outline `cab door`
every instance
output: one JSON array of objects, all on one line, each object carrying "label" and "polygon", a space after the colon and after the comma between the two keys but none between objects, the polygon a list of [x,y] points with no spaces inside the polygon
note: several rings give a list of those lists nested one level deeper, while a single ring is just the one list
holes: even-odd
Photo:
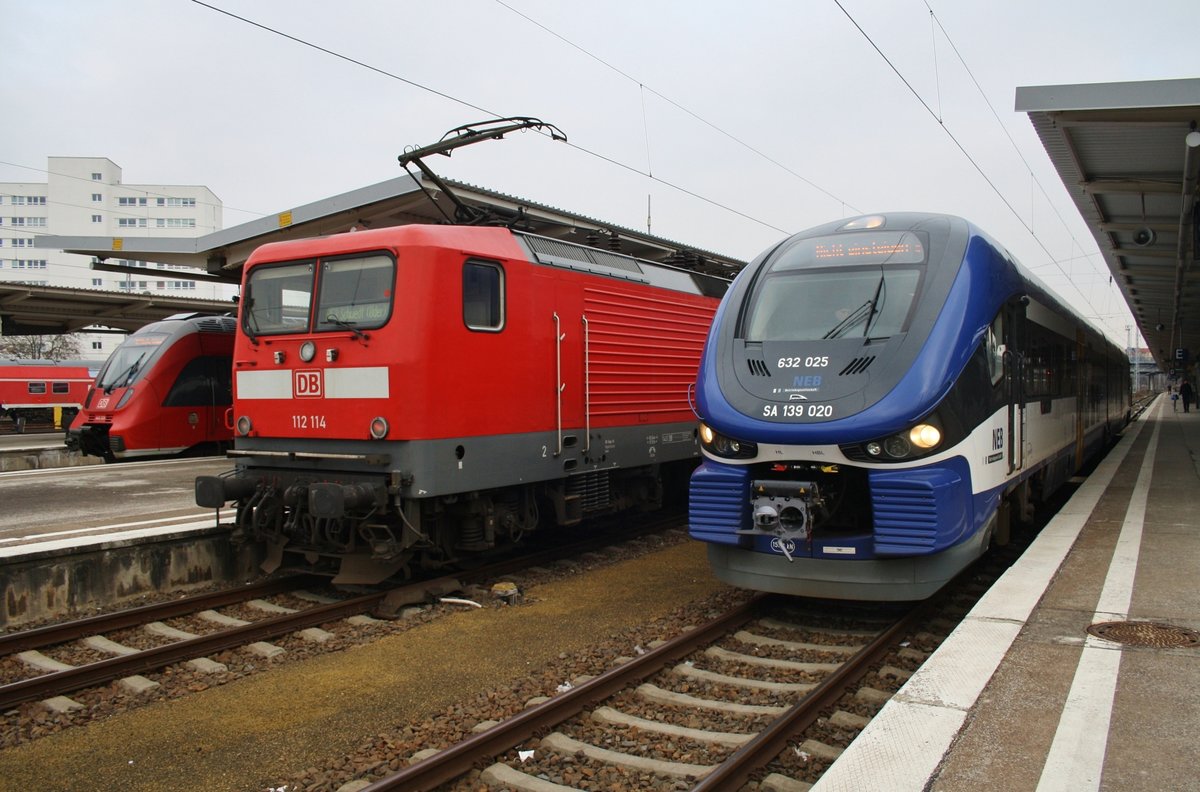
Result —
[{"label": "cab door", "polygon": [[1025,374],[1028,337],[1026,325],[1026,307],[1029,301],[1028,297],[1022,296],[1008,302],[1002,312],[1003,318],[1002,336],[1004,345],[1004,373],[1008,420],[1008,474],[1013,474],[1024,467],[1027,452],[1026,431],[1026,401]]}]

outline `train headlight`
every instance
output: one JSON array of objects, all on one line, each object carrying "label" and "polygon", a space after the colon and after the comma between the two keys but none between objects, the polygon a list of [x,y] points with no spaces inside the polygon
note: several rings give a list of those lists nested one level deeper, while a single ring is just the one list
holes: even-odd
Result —
[{"label": "train headlight", "polygon": [[890,457],[897,459],[901,459],[907,457],[911,451],[912,447],[908,440],[902,435],[895,435],[885,439],[883,443],[884,452]]},{"label": "train headlight", "polygon": [[114,409],[121,409],[130,401],[134,393],[134,388],[128,387]]},{"label": "train headlight", "polygon": [[945,437],[941,423],[935,416],[931,416],[924,421],[903,432],[858,444],[851,444],[839,446],[849,459],[876,462],[899,462],[917,459],[929,455],[941,446]]},{"label": "train headlight", "polygon": [[252,424],[251,419],[247,416],[243,415],[238,418],[236,422],[236,429],[239,436],[248,436],[252,428]]},{"label": "train headlight", "polygon": [[914,427],[909,433],[909,440],[915,446],[922,449],[930,449],[935,447],[941,442],[942,436],[940,429],[932,424],[922,423]]},{"label": "train headlight", "polygon": [[306,341],[300,346],[299,355],[303,362],[310,362],[314,359],[316,352],[316,346],[314,342],[310,341]]},{"label": "train headlight", "polygon": [[758,450],[756,443],[734,439],[717,432],[702,422],[700,426],[700,437],[702,445],[705,449],[716,456],[733,459],[749,459],[757,456]]},{"label": "train headlight", "polygon": [[389,427],[388,423],[384,417],[375,417],[370,424],[370,433],[372,438],[379,440],[384,439],[388,433]]}]

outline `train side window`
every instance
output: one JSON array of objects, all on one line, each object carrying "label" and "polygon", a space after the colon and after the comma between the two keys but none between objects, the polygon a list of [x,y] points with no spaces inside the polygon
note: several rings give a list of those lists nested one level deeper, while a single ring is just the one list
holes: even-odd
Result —
[{"label": "train side window", "polygon": [[1003,358],[1004,350],[1001,341],[1003,337],[1003,320],[1002,315],[998,315],[994,320],[987,333],[988,365],[992,386],[997,385],[1002,379],[1004,375],[1004,365]]},{"label": "train side window", "polygon": [[230,372],[230,358],[222,356],[204,356],[191,359],[180,372],[163,402],[163,407],[189,407],[224,406],[231,403]]},{"label": "train side window", "polygon": [[70,384],[66,382],[53,382],[51,386],[52,388],[52,393],[57,394],[68,394],[70,391]]},{"label": "train side window", "polygon": [[27,385],[27,392],[32,395],[43,395],[47,393],[47,387],[45,382],[29,382]]},{"label": "train side window", "polygon": [[469,261],[464,264],[463,275],[463,319],[468,329],[486,331],[500,331],[503,327],[505,318],[504,303],[504,272],[498,264],[487,262]]}]

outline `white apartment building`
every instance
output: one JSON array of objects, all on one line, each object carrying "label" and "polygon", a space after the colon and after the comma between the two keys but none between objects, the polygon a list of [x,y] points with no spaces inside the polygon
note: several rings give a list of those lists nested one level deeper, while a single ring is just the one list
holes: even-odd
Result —
[{"label": "white apartment building", "polygon": [[[0,183],[0,281],[112,291],[152,292],[181,297],[228,299],[233,287],[194,281],[180,274],[194,271],[189,268],[109,258],[107,263],[138,267],[146,271],[133,276],[91,270],[91,257],[33,246],[37,236],[181,237],[207,234],[222,229],[222,203],[208,187],[193,185],[123,184],[121,168],[106,157],[49,157],[45,182]],[[103,360],[125,337],[118,334],[97,333],[81,335],[82,357]]]}]

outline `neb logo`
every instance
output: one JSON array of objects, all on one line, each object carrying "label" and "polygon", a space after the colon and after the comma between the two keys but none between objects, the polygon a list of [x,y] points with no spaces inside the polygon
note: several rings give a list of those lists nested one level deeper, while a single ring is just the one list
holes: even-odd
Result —
[{"label": "neb logo", "polygon": [[322,375],[320,370],[295,370],[294,375],[293,394],[294,398],[313,398],[322,396]]}]

